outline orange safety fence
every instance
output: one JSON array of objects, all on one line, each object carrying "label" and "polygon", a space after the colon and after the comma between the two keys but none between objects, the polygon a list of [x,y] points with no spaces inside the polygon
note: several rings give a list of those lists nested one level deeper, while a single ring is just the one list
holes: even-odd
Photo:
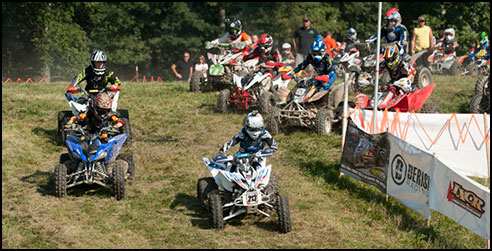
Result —
[{"label": "orange safety fence", "polygon": [[[153,76],[150,77],[150,81],[148,81],[146,76],[144,75],[142,78],[142,83],[147,82],[153,83],[154,82],[163,82],[162,78],[159,76],[155,76],[158,78],[156,78]],[[132,82],[138,82],[138,79],[136,75],[129,81]]]},{"label": "orange safety fence", "polygon": [[[4,81],[2,81],[2,84],[5,84],[9,82],[14,83],[23,83],[24,81],[20,78],[16,78],[18,79],[14,82],[11,78],[8,78]],[[34,84],[34,83],[33,79],[32,79],[28,77],[26,81],[25,82],[26,83],[30,83]],[[38,84],[44,81],[45,83],[46,81],[46,79],[44,77],[39,80]]]},{"label": "orange safety fence", "polygon": [[[399,110],[396,110],[392,123],[390,125],[390,120],[388,116],[388,110],[384,109],[382,120],[378,129],[378,123],[376,123],[376,132],[379,133],[388,132],[396,136],[395,132],[399,134],[401,139],[406,141],[407,134],[410,127],[410,123],[413,118],[424,132],[427,138],[432,145],[436,144],[444,133],[448,127],[455,125],[458,131],[461,143],[465,143],[471,127],[471,125],[475,124],[482,138],[483,142],[490,141],[490,130],[484,134],[481,129],[475,116],[477,114],[471,114],[470,118],[465,129],[462,130],[458,121],[456,113],[452,113],[447,121],[434,140],[431,137],[420,120],[415,112],[411,111],[407,121],[402,129]],[[362,109],[357,105],[353,110],[349,112],[349,116],[354,115],[360,119],[362,128],[371,132],[372,130],[373,120],[374,116],[371,116],[370,124],[364,123],[364,117],[362,114]]]}]

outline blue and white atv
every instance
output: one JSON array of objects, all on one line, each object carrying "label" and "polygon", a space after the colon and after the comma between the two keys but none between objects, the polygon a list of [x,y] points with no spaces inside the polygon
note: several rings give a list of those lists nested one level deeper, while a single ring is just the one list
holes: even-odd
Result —
[{"label": "blue and white atv", "polygon": [[[86,133],[83,127],[77,124],[73,124],[72,132],[78,132],[74,135],[68,135],[66,141],[68,152],[60,156],[60,162],[55,167],[54,173],[55,185],[55,193],[57,197],[63,197],[67,195],[67,189],[82,184],[96,184],[113,190],[117,200],[123,199],[125,194],[125,180],[130,179],[133,183],[135,175],[135,167],[134,158],[132,153],[125,153],[119,154],[120,149],[128,136],[126,133],[122,134],[117,130],[112,129],[112,127],[104,127],[97,134]],[[98,137],[105,133],[109,134],[107,142],[103,143]]]},{"label": "blue and white atv", "polygon": [[259,213],[278,221],[280,226],[280,232],[286,233],[291,231],[291,226],[289,206],[287,197],[279,194],[276,176],[271,172],[271,165],[265,166],[265,158],[273,154],[270,148],[255,154],[243,153],[239,153],[235,155],[218,155],[214,159],[202,158],[205,164],[213,177],[199,179],[197,183],[197,198],[200,205],[210,211],[209,220],[213,228],[223,229],[226,221],[242,214],[255,214]]},{"label": "blue and white atv", "polygon": [[[128,133],[129,137],[125,142],[125,145],[131,145],[132,140],[131,131],[131,127],[129,119],[129,115],[128,110],[125,109],[117,110],[118,101],[119,97],[119,89],[112,91],[108,86],[102,90],[87,90],[83,88],[77,88],[73,87],[70,91],[65,92],[65,97],[68,104],[71,110],[58,111],[58,134],[61,139],[63,145],[66,141],[66,135],[63,129],[66,124],[72,116],[76,116],[82,113],[87,112],[90,107],[94,103],[93,98],[101,92],[110,92],[109,94],[112,100],[112,104],[111,111],[117,113],[121,119],[125,121],[125,126],[121,129],[123,133]],[[73,94],[82,92],[88,95],[88,101],[85,103],[80,103],[78,97]]]}]

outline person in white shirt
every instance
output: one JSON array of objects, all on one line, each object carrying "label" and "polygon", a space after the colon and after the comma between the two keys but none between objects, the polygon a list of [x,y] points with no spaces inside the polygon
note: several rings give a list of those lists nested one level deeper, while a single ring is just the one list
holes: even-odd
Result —
[{"label": "person in white shirt", "polygon": [[208,65],[205,61],[205,59],[203,55],[202,54],[199,58],[199,63],[195,64],[195,71],[199,71],[203,72],[205,78],[207,77]]}]

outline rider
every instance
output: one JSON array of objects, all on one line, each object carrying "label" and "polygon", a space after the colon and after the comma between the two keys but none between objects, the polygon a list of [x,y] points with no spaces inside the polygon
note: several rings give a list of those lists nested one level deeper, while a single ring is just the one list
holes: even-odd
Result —
[{"label": "rider", "polygon": [[[296,74],[301,70],[305,69],[310,63],[314,68],[318,76],[326,75],[329,79],[325,82],[320,82],[319,91],[324,90],[328,90],[335,80],[336,78],[335,70],[333,66],[333,60],[330,55],[326,53],[326,46],[322,40],[322,36],[317,36],[311,47],[311,51],[303,62],[296,67],[293,71],[294,74]],[[315,82],[318,83],[318,81]]]},{"label": "rider", "polygon": [[224,43],[231,43],[233,47],[233,53],[242,52],[243,56],[247,55],[247,48],[252,44],[252,40],[250,36],[243,30],[241,21],[238,19],[232,18],[234,19],[226,19],[226,33],[223,37],[215,39],[211,43],[215,44]]},{"label": "rider", "polygon": [[[226,151],[230,150],[234,146],[240,142],[238,153],[248,153],[253,154],[258,152],[262,150],[267,144],[271,150],[271,151],[276,152],[278,149],[277,143],[272,136],[268,131],[264,129],[264,124],[263,119],[260,113],[255,110],[247,115],[244,120],[244,128],[230,140],[223,145],[220,149],[216,158],[221,158]],[[254,160],[253,165],[255,167],[259,165],[264,166],[266,159],[263,157]]]},{"label": "rider", "polygon": [[243,61],[245,61],[258,57],[258,64],[271,62],[275,63],[275,65],[272,70],[272,76],[275,77],[278,71],[276,63],[278,63],[281,61],[281,56],[278,49],[273,50],[273,39],[270,35],[265,33],[261,35],[258,41],[257,46],[252,52],[247,55],[243,57]]},{"label": "rider", "polygon": [[455,39],[455,32],[453,28],[449,28],[444,31],[444,37],[443,41],[438,43],[437,46],[438,48],[443,49],[443,53],[446,54],[453,53],[458,45],[458,44]]},{"label": "rider", "polygon": [[[89,66],[83,71],[75,77],[69,87],[67,87],[67,92],[73,93],[77,92],[76,86],[81,82],[85,80],[87,84],[85,89],[90,93],[91,90],[96,90],[101,91],[106,87],[108,83],[112,83],[110,88],[112,91],[116,91],[120,89],[121,82],[120,81],[113,71],[107,70],[106,66],[106,62],[107,58],[104,52],[99,50],[95,50],[90,57],[91,62]],[[77,103],[85,104],[87,102],[88,98],[87,94],[85,94],[77,100]]]},{"label": "rider", "polygon": [[[403,60],[399,52],[399,48],[397,43],[391,43],[384,49],[383,56],[384,61],[380,63],[380,72],[387,68],[391,80],[388,84],[393,84],[396,82],[397,86],[407,92],[412,90],[411,83],[413,79],[416,72],[414,68],[408,63]],[[403,78],[407,78],[411,82],[407,82],[397,81]]]},{"label": "rider", "polygon": [[472,48],[471,52],[469,56],[473,59],[478,52],[478,55],[476,56],[480,57],[489,56],[489,52],[488,51],[489,47],[489,43],[487,34],[485,32],[481,32],[479,35],[480,40],[477,44],[475,48]]},{"label": "rider", "polygon": [[[124,121],[118,117],[116,113],[111,112],[111,108],[112,102],[111,97],[106,93],[102,92],[97,95],[94,100],[95,101],[91,108],[87,112],[79,114],[78,116],[72,116],[65,126],[66,128],[70,128],[74,123],[81,125],[88,125],[87,131],[90,133],[96,133],[102,128],[106,126],[112,125],[113,130],[119,130],[119,128],[125,125]],[[102,133],[100,138],[107,140],[108,135],[106,133]]]},{"label": "rider", "polygon": [[[408,37],[408,33],[407,29],[401,22],[401,16],[397,8],[393,8],[387,12],[385,17],[388,21],[387,26],[382,28],[381,33],[382,37],[386,38],[386,43],[398,42],[398,46],[400,49],[400,53],[402,56],[406,55],[407,49]],[[377,39],[377,33],[365,41],[367,43],[374,43]],[[409,56],[405,56],[406,58]]]},{"label": "rider", "polygon": [[349,28],[347,31],[347,35],[345,39],[341,44],[339,48],[349,53],[350,54],[354,53],[358,51],[355,45],[361,42],[357,39],[357,31],[353,28]]},{"label": "rider", "polygon": [[293,66],[295,63],[295,59],[292,52],[291,51],[291,45],[288,43],[284,43],[282,46],[282,50],[281,54],[282,62],[285,66]]}]

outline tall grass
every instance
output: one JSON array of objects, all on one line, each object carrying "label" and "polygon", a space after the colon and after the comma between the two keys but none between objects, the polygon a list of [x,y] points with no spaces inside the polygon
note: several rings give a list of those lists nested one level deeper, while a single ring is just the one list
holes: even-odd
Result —
[{"label": "tall grass", "polygon": [[[66,83],[36,84],[4,84],[2,91],[2,247],[7,248],[323,248],[485,248],[485,240],[438,213],[433,212],[431,226],[426,228],[425,219],[395,200],[385,201],[385,195],[372,187],[338,173],[341,151],[341,133],[339,129],[329,136],[321,136],[305,129],[298,128],[274,137],[279,142],[279,150],[269,161],[278,177],[281,191],[289,200],[293,231],[287,234],[278,234],[278,224],[267,218],[248,216],[241,221],[235,220],[228,223],[223,231],[210,229],[207,212],[201,209],[196,201],[196,180],[209,175],[201,157],[213,157],[221,145],[241,129],[245,113],[219,114],[215,108],[217,93],[190,93],[183,83],[168,82],[164,83],[123,83],[118,108],[129,110],[134,139],[131,147],[125,151],[132,151],[136,157],[136,183],[127,186],[125,200],[116,201],[109,190],[95,186],[82,186],[69,189],[69,196],[62,199],[55,197],[52,173],[60,155],[66,151],[64,147],[56,144],[57,112],[68,108],[63,96]],[[459,78],[434,76],[437,86],[429,101],[440,105],[444,112],[465,112],[473,91],[475,79],[470,77]]]}]

